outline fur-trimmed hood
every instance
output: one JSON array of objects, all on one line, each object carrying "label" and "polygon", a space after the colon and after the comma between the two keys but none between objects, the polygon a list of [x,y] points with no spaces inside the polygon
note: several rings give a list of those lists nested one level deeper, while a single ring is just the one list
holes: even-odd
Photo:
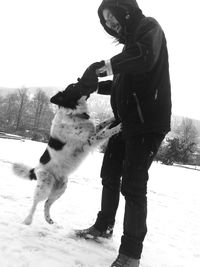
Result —
[{"label": "fur-trimmed hood", "polygon": [[[144,16],[136,1],[134,0],[103,0],[101,4],[98,9],[98,13],[100,20],[100,21],[106,32],[117,39],[121,43],[126,43],[127,40],[130,35],[134,35],[134,33],[136,29],[139,22]],[[116,32],[106,26],[105,20],[103,16],[103,10],[105,9],[109,9],[113,14],[119,22],[122,27],[123,30],[121,35],[119,36]]]}]

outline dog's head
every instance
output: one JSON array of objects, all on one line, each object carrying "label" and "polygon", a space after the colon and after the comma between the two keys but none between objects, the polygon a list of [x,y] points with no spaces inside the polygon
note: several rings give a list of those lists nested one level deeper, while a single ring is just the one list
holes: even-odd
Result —
[{"label": "dog's head", "polygon": [[76,109],[77,105],[79,104],[79,100],[84,97],[84,99],[86,99],[90,96],[83,92],[82,87],[80,83],[74,83],[76,84],[71,84],[63,91],[58,93],[52,97],[51,96],[50,102],[64,108]]}]

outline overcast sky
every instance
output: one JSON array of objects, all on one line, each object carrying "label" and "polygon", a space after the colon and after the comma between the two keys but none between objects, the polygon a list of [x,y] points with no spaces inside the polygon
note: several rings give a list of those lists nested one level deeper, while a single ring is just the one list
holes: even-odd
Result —
[{"label": "overcast sky", "polygon": [[[52,86],[64,88],[68,83],[75,82],[77,77],[81,76],[87,66],[96,61],[109,58],[121,51],[121,46],[117,46],[113,42],[112,38],[105,32],[99,22],[97,11],[101,1],[95,0],[0,0],[0,87],[11,87]],[[187,116],[200,119],[199,97],[200,85],[200,42],[199,31],[200,21],[198,0],[137,0],[145,15],[154,17],[158,20],[165,32],[168,44],[172,88],[173,114]]]}]

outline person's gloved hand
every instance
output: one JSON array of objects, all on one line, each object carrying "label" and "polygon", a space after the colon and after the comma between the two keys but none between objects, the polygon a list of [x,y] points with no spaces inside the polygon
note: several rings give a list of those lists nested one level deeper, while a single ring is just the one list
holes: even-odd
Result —
[{"label": "person's gloved hand", "polygon": [[90,65],[85,71],[81,78],[78,78],[78,83],[82,86],[82,90],[85,91],[87,91],[87,94],[90,94],[96,91],[98,86],[98,81],[97,70],[101,68],[105,65],[104,61],[100,61],[102,62],[96,62]]}]

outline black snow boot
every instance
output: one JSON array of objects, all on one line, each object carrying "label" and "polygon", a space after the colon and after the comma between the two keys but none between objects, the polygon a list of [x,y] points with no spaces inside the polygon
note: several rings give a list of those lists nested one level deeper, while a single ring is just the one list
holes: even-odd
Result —
[{"label": "black snow boot", "polygon": [[112,237],[113,231],[113,226],[108,226],[106,230],[104,231],[100,231],[94,227],[94,225],[89,228],[82,230],[75,230],[75,234],[76,236],[81,238],[94,240],[98,240],[99,236],[101,238],[106,238],[108,239]]},{"label": "black snow boot", "polygon": [[110,267],[139,267],[139,260],[137,259],[135,259],[120,253],[115,261],[114,261]]}]

